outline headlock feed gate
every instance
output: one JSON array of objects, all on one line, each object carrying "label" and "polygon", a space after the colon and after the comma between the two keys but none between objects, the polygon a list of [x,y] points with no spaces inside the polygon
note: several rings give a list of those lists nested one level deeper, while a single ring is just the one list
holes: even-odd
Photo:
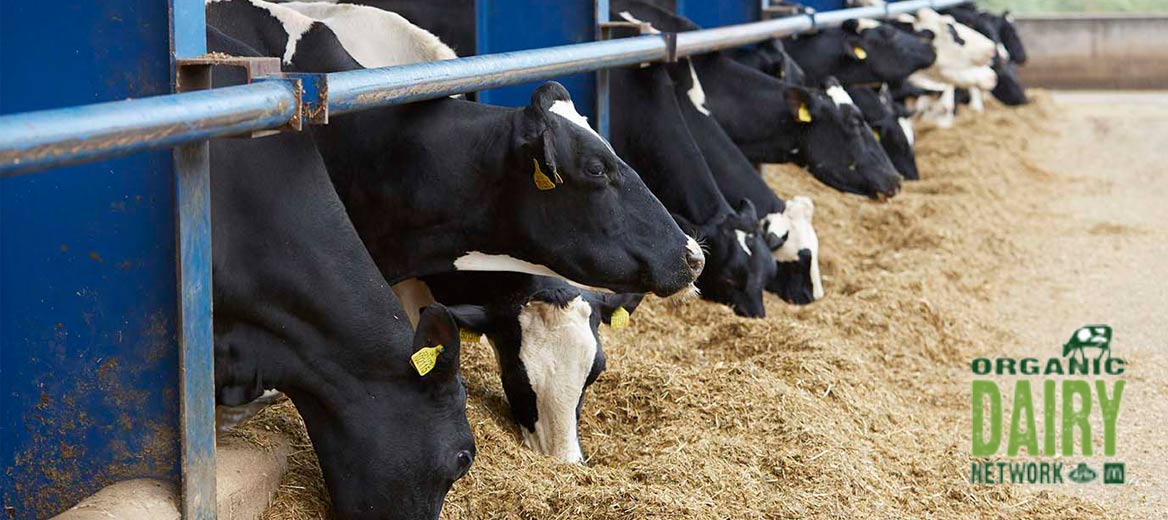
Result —
[{"label": "headlock feed gate", "polygon": [[[567,0],[550,4],[531,0],[477,0],[472,14],[478,57],[330,74],[259,77],[251,84],[204,91],[210,63],[192,59],[205,54],[204,0],[123,0],[116,2],[44,0],[0,2],[0,331],[0,485],[4,519],[51,517],[112,482],[134,478],[152,478],[179,484],[182,512],[187,519],[215,517],[215,481],[208,149],[206,139],[324,123],[326,112],[343,113],[483,90],[482,101],[524,105],[531,91],[513,85],[563,77],[582,111],[590,111],[601,130],[607,119],[602,69],[674,59],[840,24],[855,17],[881,18],[926,7],[945,8],[963,0],[914,0],[878,7],[842,10],[757,21],[766,9],[758,0],[715,1],[676,0],[676,9],[709,30],[595,41],[608,12],[608,0]],[[820,2],[815,7],[839,8],[843,2]]]}]

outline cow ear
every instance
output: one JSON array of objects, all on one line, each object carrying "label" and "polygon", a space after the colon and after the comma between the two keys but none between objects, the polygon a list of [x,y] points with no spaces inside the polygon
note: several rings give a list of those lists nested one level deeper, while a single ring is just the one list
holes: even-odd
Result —
[{"label": "cow ear", "polygon": [[[619,328],[627,325],[627,319],[636,309],[644,298],[644,294],[634,294],[630,293],[622,294],[594,293],[592,299],[595,307],[599,308],[601,315],[601,321],[615,328]],[[617,317],[617,325],[613,326],[613,321],[614,313]]]},{"label": "cow ear", "polygon": [[844,55],[851,60],[860,61],[866,60],[868,56],[867,51],[864,47],[862,40],[858,37],[848,37],[843,40],[844,50]]},{"label": "cow ear", "polygon": [[812,96],[810,92],[802,87],[791,86],[786,89],[784,94],[787,105],[793,119],[798,123],[805,124],[812,122]]},{"label": "cow ear", "polygon": [[739,203],[737,210],[737,217],[742,224],[753,228],[757,226],[758,220],[756,209],[751,200],[743,198]]},{"label": "cow ear", "polygon": [[452,377],[458,373],[461,343],[459,335],[459,328],[453,316],[445,306],[436,303],[428,306],[422,310],[413,340],[412,354],[410,360],[411,367],[418,375],[430,380]]},{"label": "cow ear", "polygon": [[447,308],[456,323],[460,329],[477,333],[485,333],[491,330],[491,322],[490,317],[485,307],[476,305],[454,305]]},{"label": "cow ear", "polygon": [[859,25],[859,21],[856,19],[848,19],[843,22],[840,27],[845,31],[849,33],[858,35],[860,31]]},{"label": "cow ear", "polygon": [[554,189],[555,185],[562,182],[558,169],[551,111],[556,102],[571,102],[570,94],[559,82],[549,81],[539,86],[532,94],[530,105],[524,109],[523,142],[520,146],[528,151],[533,162],[532,173],[536,186],[541,190]]}]

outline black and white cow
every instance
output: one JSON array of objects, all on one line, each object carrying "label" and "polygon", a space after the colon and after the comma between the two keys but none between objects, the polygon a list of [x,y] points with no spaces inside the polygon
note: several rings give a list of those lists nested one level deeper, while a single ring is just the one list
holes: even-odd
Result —
[{"label": "black and white cow", "polygon": [[[706,108],[750,160],[756,163],[774,163],[791,162],[805,167],[820,181],[842,191],[878,198],[891,197],[899,191],[901,179],[857,109],[849,103],[840,103],[846,96],[841,87],[824,91],[789,85],[760,71],[737,62],[721,52],[690,57],[704,90]],[[637,0],[612,1],[613,18],[647,22],[660,30],[674,32],[693,30],[699,27],[686,19]]]},{"label": "black and white cow", "polygon": [[[1028,103],[1025,89],[1018,76],[1013,54],[1009,49],[1013,48],[1022,55],[1023,62],[1026,58],[1025,50],[1013,24],[1005,17],[977,10],[973,5],[964,5],[944,11],[944,14],[950,15],[959,23],[969,27],[996,43],[998,51],[991,65],[997,77],[997,83],[991,92],[1002,103],[1011,106],[1022,105]],[[1010,45],[1005,44],[1009,41]]]},{"label": "black and white cow", "polygon": [[513,419],[518,423],[523,444],[536,452],[567,462],[583,463],[586,459],[579,441],[578,424],[586,390],[607,367],[598,331],[600,323],[612,323],[613,313],[620,313],[624,323],[640,303],[642,295],[596,293],[575,288],[558,279],[514,273],[478,273],[462,272],[428,276],[423,279],[436,299],[445,304],[463,329],[486,335],[494,351],[506,399]]},{"label": "black and white cow", "polygon": [[[235,405],[250,401],[270,387],[287,393],[303,416],[327,484],[335,517],[351,519],[437,519],[444,497],[452,483],[468,471],[476,452],[465,414],[465,393],[459,372],[460,342],[456,323],[443,306],[427,307],[415,334],[402,309],[356,233],[332,185],[311,137],[305,134],[282,134],[260,139],[232,139],[211,141],[211,162],[215,376],[218,403]],[[434,368],[423,376],[410,363],[413,352],[442,345]],[[209,48],[238,55],[251,55],[244,46],[209,28]],[[221,86],[233,82],[218,70],[214,81]]]},{"label": "black and white cow", "polygon": [[829,76],[837,78],[844,85],[903,81],[914,72],[933,65],[937,57],[928,33],[911,34],[879,21],[867,19],[846,20],[840,28],[827,29],[804,35],[793,36],[785,40],[785,50],[805,71],[809,86],[823,83]]},{"label": "black and white cow", "polygon": [[683,60],[679,67],[674,67],[672,76],[675,92],[685,123],[707,163],[717,186],[727,200],[750,200],[761,217],[763,236],[777,263],[775,276],[765,287],[790,303],[806,304],[822,297],[823,291],[818,262],[818,240],[811,223],[813,205],[807,197],[796,197],[787,203],[778,197],[755,171],[752,165],[701,103],[704,98],[701,83],[688,60]]},{"label": "black and white cow", "polygon": [[914,146],[915,135],[911,120],[911,112],[894,100],[890,88],[885,85],[879,88],[867,86],[849,86],[845,88],[851,98],[861,110],[896,169],[906,180],[916,180],[920,178],[915,159]]},{"label": "black and white cow", "polygon": [[[690,287],[705,263],[696,241],[685,236],[635,172],[614,154],[608,144],[585,124],[563,87],[551,81],[536,90],[528,107],[515,109],[490,106],[448,98],[338,116],[326,126],[313,129],[331,177],[364,243],[391,284],[416,276],[449,271],[513,271],[560,277],[582,285],[622,292],[651,292],[666,296]],[[208,4],[208,23],[271,56],[283,56],[288,70],[327,72],[358,69],[367,57],[361,52],[348,53],[335,36],[337,16],[318,22],[289,8],[295,4],[271,4],[257,0],[225,0]],[[452,56],[433,35],[400,19],[393,33],[376,23],[377,37],[415,50],[416,62]],[[363,6],[326,6],[349,9]]]},{"label": "black and white cow", "polygon": [[763,42],[751,47],[727,51],[729,56],[743,64],[763,72],[789,84],[800,85],[805,85],[807,81],[807,75],[800,66],[785,50],[782,40],[774,39]]},{"label": "black and white cow", "polygon": [[760,230],[754,206],[746,198],[735,201],[737,208],[732,207],[720,191],[702,154],[685,124],[666,64],[616,69],[610,72],[612,96],[612,142],[616,151],[633,165],[653,192],[671,212],[685,232],[704,238],[707,264],[697,282],[702,297],[729,305],[741,316],[764,317],[763,293],[765,286],[774,275],[774,266]]}]

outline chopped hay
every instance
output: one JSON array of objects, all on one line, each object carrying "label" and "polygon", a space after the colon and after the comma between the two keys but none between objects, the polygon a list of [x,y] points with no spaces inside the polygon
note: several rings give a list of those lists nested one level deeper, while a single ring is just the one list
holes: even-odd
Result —
[{"label": "chopped hay", "polygon": [[[523,448],[508,412],[488,344],[463,348],[463,370],[469,393],[468,413],[479,453],[471,472],[450,490],[443,519],[610,519],[841,518],[1098,517],[1105,512],[1092,504],[1049,491],[969,484],[968,361],[1011,335],[994,325],[992,303],[999,266],[1020,259],[1008,233],[1011,220],[1055,193],[1046,184],[1056,176],[1028,160],[1026,151],[1050,138],[1052,113],[1049,97],[1039,92],[1033,105],[1014,110],[991,104],[985,114],[961,117],[955,130],[921,132],[917,157],[925,180],[906,184],[903,194],[884,204],[834,192],[795,167],[768,166],[765,177],[784,198],[803,193],[814,198],[827,297],[808,307],[789,306],[768,294],[766,320],[739,319],[728,308],[695,299],[673,306],[650,296],[634,315],[630,329],[601,331],[610,367],[587,394],[580,432],[589,466],[564,465]],[[266,519],[291,520],[327,517],[327,499],[299,417],[287,402],[268,410],[248,427],[273,427],[292,433],[298,450]]]}]

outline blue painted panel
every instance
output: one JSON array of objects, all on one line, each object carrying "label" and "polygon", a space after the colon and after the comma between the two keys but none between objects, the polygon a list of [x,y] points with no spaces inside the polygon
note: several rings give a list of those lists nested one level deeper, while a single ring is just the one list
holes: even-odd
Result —
[{"label": "blue painted panel", "polygon": [[703,28],[710,28],[722,26],[753,22],[761,20],[761,0],[676,0],[676,12],[693,21]]},{"label": "blue painted panel", "polygon": [[[551,2],[544,0],[476,0],[477,55],[595,41],[595,33],[593,0],[576,0]],[[585,73],[555,79],[568,89],[579,112],[592,119],[595,100],[595,74]],[[523,106],[529,104],[531,94],[540,83],[527,83],[481,92],[478,99],[485,103],[508,106]]]},{"label": "blue painted panel", "polygon": [[846,8],[846,0],[802,0],[801,3],[809,7],[816,9],[816,11],[828,11],[842,9]]},{"label": "blue painted panel", "polygon": [[[7,519],[50,517],[109,483],[138,476],[177,480],[179,464],[178,355],[176,344],[175,192],[171,153],[163,151],[0,180],[0,395],[0,490]],[[167,93],[170,89],[170,37],[168,3],[151,0],[96,2],[81,0],[42,0],[34,2],[0,2],[0,113],[12,113]]]}]

